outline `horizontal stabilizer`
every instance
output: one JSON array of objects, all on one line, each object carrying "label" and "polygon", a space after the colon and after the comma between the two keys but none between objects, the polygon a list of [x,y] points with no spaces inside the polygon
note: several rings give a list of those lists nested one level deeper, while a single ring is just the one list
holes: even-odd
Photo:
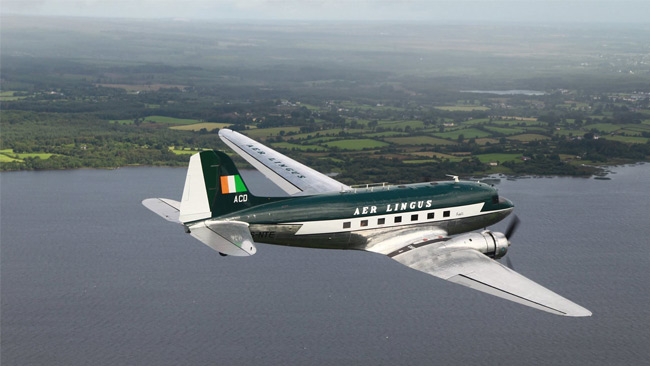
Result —
[{"label": "horizontal stabilizer", "polygon": [[179,218],[180,206],[180,202],[174,200],[163,198],[150,198],[142,201],[142,204],[147,208],[162,217],[168,221],[173,222],[180,223]]},{"label": "horizontal stabilizer", "polygon": [[223,254],[234,256],[249,256],[256,253],[256,248],[248,227],[247,223],[235,221],[215,221],[205,220],[189,226],[188,228],[192,236],[213,249]]}]

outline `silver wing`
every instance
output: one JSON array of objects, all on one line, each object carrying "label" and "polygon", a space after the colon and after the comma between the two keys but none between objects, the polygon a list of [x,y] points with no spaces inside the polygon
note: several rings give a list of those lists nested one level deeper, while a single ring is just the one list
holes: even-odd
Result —
[{"label": "silver wing", "polygon": [[237,132],[227,129],[220,129],[219,134],[221,140],[288,194],[293,196],[308,195],[347,190],[349,187],[272,149]]},{"label": "silver wing", "polygon": [[440,246],[436,245],[436,239],[432,241],[412,244],[390,254],[391,258],[407,266],[422,272],[499,297],[541,310],[560,315],[577,317],[593,315],[590,311],[557,294],[508,268],[474,249],[445,249]]}]

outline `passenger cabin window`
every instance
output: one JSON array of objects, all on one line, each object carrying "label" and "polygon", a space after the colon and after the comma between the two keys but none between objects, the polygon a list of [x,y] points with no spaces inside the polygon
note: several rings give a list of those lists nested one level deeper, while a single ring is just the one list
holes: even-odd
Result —
[{"label": "passenger cabin window", "polygon": [[418,219],[418,214],[415,214],[411,215],[411,221],[417,221]]},{"label": "passenger cabin window", "polygon": [[450,211],[444,211],[443,213],[443,217],[450,217]]},{"label": "passenger cabin window", "polygon": [[427,219],[434,219],[434,212],[431,212],[427,214]]},{"label": "passenger cabin window", "polygon": [[344,222],[343,224],[343,228],[346,229],[351,227],[351,222]]},{"label": "passenger cabin window", "polygon": [[402,217],[400,216],[398,216],[394,218],[394,222],[396,223],[400,223],[402,221]]},{"label": "passenger cabin window", "polygon": [[369,226],[368,225],[368,220],[363,220],[360,222],[360,226],[363,227]]},{"label": "passenger cabin window", "polygon": [[379,218],[377,222],[378,225],[384,225],[385,223],[385,218]]}]

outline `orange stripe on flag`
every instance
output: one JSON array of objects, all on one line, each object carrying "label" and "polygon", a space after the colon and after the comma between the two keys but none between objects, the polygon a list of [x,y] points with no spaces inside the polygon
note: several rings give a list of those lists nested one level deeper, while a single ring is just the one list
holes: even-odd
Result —
[{"label": "orange stripe on flag", "polygon": [[230,193],[229,187],[228,184],[228,176],[221,176],[220,178],[221,186],[221,190],[222,194],[226,194]]}]

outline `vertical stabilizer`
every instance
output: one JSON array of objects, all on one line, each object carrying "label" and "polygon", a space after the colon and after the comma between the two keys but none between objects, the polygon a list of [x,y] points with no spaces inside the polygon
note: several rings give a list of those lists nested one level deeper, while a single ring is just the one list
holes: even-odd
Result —
[{"label": "vertical stabilizer", "polygon": [[260,204],[269,202],[277,198],[257,197],[250,193],[243,179],[231,159],[224,152],[212,150],[199,152],[191,157],[187,173],[185,185],[181,203],[179,220],[183,223],[188,223],[225,215]]},{"label": "vertical stabilizer", "polygon": [[179,220],[184,223],[194,221],[210,218],[212,216],[209,204],[208,195],[208,191],[206,187],[200,153],[191,156],[189,166],[187,172],[180,208],[180,213]]}]

